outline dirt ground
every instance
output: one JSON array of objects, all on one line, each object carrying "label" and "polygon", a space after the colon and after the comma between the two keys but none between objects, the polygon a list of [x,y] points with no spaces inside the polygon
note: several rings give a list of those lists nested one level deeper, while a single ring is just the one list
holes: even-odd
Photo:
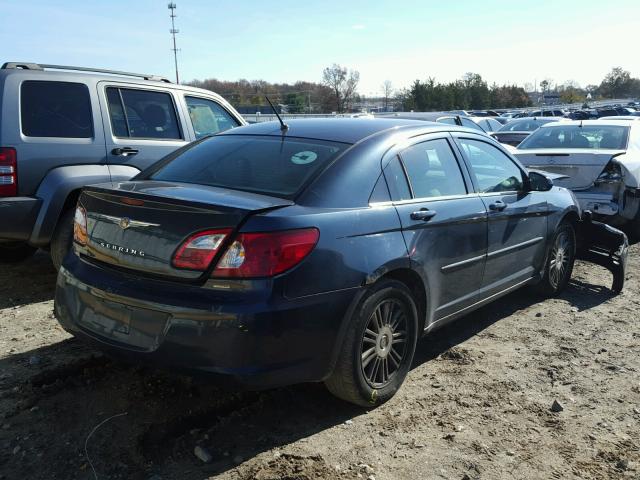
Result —
[{"label": "dirt ground", "polygon": [[[611,276],[602,268],[578,263],[569,289],[559,298],[541,301],[527,291],[517,292],[421,340],[415,363],[402,390],[392,401],[371,411],[363,411],[333,398],[321,385],[302,385],[261,392],[223,392],[205,381],[114,362],[71,338],[57,324],[51,312],[55,275],[46,254],[39,254],[25,264],[0,269],[0,479],[259,479],[501,479],[587,479],[640,478],[640,354],[639,289],[640,245],[633,246],[625,292],[613,297],[608,289]],[[211,457],[207,464],[194,455],[195,448]],[[554,400],[563,410],[553,411]]]}]

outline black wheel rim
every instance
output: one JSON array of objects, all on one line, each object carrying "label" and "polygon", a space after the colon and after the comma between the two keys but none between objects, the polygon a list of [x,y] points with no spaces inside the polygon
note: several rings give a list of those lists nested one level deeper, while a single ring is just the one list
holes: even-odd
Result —
[{"label": "black wheel rim", "polygon": [[552,248],[549,263],[549,281],[552,287],[556,290],[564,281],[569,271],[571,256],[573,255],[571,238],[568,232],[563,231],[557,236]]},{"label": "black wheel rim", "polygon": [[395,299],[386,299],[378,304],[368,321],[363,334],[361,345],[361,368],[365,379],[369,385],[375,388],[381,388],[388,385],[403,363],[407,348],[407,318],[405,309],[401,302]]}]

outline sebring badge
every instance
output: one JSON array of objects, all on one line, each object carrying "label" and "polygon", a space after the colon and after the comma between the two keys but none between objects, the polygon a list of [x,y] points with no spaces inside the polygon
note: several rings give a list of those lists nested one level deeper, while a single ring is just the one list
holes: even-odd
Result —
[{"label": "sebring badge", "polygon": [[138,257],[145,257],[145,253],[144,251],[121,246],[101,241],[99,244],[101,247],[117,252]]}]

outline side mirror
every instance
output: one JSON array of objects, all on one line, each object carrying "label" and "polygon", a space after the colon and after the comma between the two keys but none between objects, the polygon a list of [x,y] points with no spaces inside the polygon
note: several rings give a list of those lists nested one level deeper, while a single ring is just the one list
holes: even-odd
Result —
[{"label": "side mirror", "polygon": [[529,191],[549,191],[554,186],[552,179],[544,175],[543,173],[535,171],[529,171]]}]

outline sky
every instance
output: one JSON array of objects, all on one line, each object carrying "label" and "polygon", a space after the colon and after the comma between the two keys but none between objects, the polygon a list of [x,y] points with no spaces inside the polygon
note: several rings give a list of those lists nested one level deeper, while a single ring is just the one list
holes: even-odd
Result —
[{"label": "sky", "polygon": [[[359,93],[369,96],[380,95],[382,82],[389,79],[396,89],[407,87],[416,79],[456,80],[468,72],[480,73],[489,83],[526,85],[548,78],[560,84],[571,79],[581,85],[598,84],[611,68],[618,65],[640,77],[639,33],[640,21],[640,0],[495,0],[321,1],[207,0],[177,0],[178,58],[181,81],[209,78],[224,80],[261,79],[271,82],[320,81],[323,68],[335,63],[360,71]],[[175,78],[167,1],[155,0],[0,0],[0,61],[24,61],[105,68],[157,74]]]}]

